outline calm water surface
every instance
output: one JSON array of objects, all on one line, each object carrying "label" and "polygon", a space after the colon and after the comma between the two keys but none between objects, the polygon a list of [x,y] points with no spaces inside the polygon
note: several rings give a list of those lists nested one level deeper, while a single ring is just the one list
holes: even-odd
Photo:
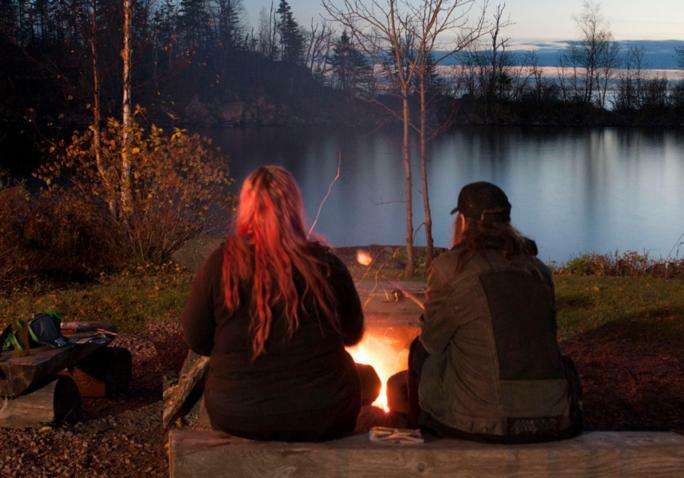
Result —
[{"label": "calm water surface", "polygon": [[[665,258],[684,232],[684,136],[683,132],[606,129],[591,130],[492,128],[455,130],[436,139],[430,144],[429,181],[436,244],[448,246],[453,217],[448,212],[455,206],[459,189],[469,182],[483,180],[494,182],[506,191],[513,206],[512,220],[520,230],[537,241],[542,259],[563,261],[584,251],[604,252],[634,250]],[[207,132],[230,154],[232,174],[239,183],[254,167],[270,163],[283,165],[295,174],[303,191],[307,215],[311,221],[335,173],[338,154],[342,155],[342,176],[325,206],[317,230],[336,246],[378,243],[399,245],[404,240],[403,178],[400,154],[400,134],[395,131],[359,131],[320,129],[261,128],[244,130],[224,129]],[[422,202],[416,153],[414,163],[415,228],[423,222]],[[417,244],[424,244],[423,228],[416,233]]]}]

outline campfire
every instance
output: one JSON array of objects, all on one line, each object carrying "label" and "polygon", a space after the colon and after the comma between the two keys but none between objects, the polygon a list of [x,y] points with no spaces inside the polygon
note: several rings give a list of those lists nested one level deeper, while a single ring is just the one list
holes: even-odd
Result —
[{"label": "campfire", "polygon": [[[396,282],[379,280],[379,274],[382,269],[382,264],[372,273],[375,260],[370,250],[358,249],[355,254],[357,263],[368,268],[367,276],[376,278],[370,289],[366,288],[361,294],[363,299],[364,313],[366,317],[366,331],[361,343],[347,349],[355,362],[372,366],[381,380],[381,388],[379,396],[373,405],[387,412],[389,411],[387,392],[387,381],[392,375],[407,369],[410,342],[418,335],[419,330],[415,322],[423,306],[419,299]],[[405,298],[411,299],[404,302]]]},{"label": "campfire", "polygon": [[408,360],[408,347],[406,343],[386,333],[377,331],[366,333],[361,343],[356,346],[348,348],[348,351],[353,358],[355,362],[373,366],[377,373],[381,381],[382,385],[380,393],[373,405],[384,410],[385,412],[389,411],[387,396],[387,380],[394,374],[407,368]]}]

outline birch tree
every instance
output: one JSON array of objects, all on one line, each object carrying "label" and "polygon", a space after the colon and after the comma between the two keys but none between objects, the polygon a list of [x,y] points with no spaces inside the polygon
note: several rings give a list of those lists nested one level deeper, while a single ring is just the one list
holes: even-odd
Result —
[{"label": "birch tree", "polygon": [[124,219],[131,213],[131,171],[130,150],[131,108],[131,90],[130,75],[131,53],[131,36],[132,0],[123,0],[123,15],[124,20],[123,31],[123,47],[121,52],[123,65],[123,84],[122,107],[122,133],[121,156],[120,189],[121,212]]},{"label": "birch tree", "polygon": [[[476,41],[482,33],[484,21],[484,16],[480,15],[474,25],[470,23],[470,14],[475,1],[472,0],[424,0],[414,9],[413,16],[417,33],[419,49],[416,56],[417,67],[416,71],[419,101],[419,148],[422,196],[425,221],[424,221],[426,241],[426,267],[430,267],[434,254],[434,242],[432,234],[432,215],[430,203],[427,161],[427,148],[430,138],[428,134],[427,116],[428,102],[427,94],[429,79],[432,68],[442,62],[445,58],[463,50]],[[446,32],[455,35],[445,52],[437,59],[432,56],[440,39]],[[432,136],[438,134],[434,132]]]},{"label": "birch tree", "polygon": [[[351,33],[356,43],[373,59],[388,51],[391,58],[390,67],[385,70],[390,83],[398,90],[401,101],[401,112],[399,116],[402,122],[402,161],[405,185],[406,217],[405,233],[407,261],[405,271],[407,277],[413,275],[415,267],[414,250],[412,171],[412,161],[410,147],[410,130],[417,130],[420,138],[421,183],[422,187],[428,266],[434,254],[434,244],[432,236],[432,218],[429,197],[427,165],[427,80],[433,66],[468,46],[481,35],[484,15],[480,15],[474,26],[470,27],[470,14],[474,0],[423,0],[416,2],[393,0],[375,0],[371,2],[359,0],[323,0],[323,4],[329,15]],[[430,60],[440,37],[448,31],[454,35],[451,46],[442,57]],[[416,82],[419,96],[419,124],[418,129],[412,124],[410,99]]]},{"label": "birch tree", "polygon": [[97,0],[92,0],[91,5],[91,24],[89,44],[91,54],[93,107],[92,108],[93,118],[92,131],[93,139],[92,144],[97,170],[101,180],[105,187],[106,195],[105,199],[109,212],[114,219],[117,213],[115,203],[115,199],[112,195],[109,177],[102,153],[100,128],[101,122],[100,91],[98,60],[97,36],[98,30],[97,26],[98,4]]},{"label": "birch tree", "polygon": [[406,264],[404,273],[406,277],[412,276],[415,270],[413,229],[412,184],[412,170],[410,146],[410,105],[409,101],[413,82],[418,66],[415,58],[410,58],[412,39],[415,32],[414,27],[415,18],[413,8],[398,0],[375,0],[371,1],[359,0],[323,0],[324,7],[333,20],[341,24],[351,35],[356,44],[372,59],[389,51],[391,67],[386,70],[392,84],[398,89],[401,100],[402,138],[402,162],[404,177],[405,199],[405,220]]},{"label": "birch tree", "polygon": [[[602,108],[605,104],[606,92],[616,66],[619,50],[607,25],[601,13],[599,4],[587,0],[584,5],[583,12],[575,19],[581,35],[581,39],[570,44],[567,54],[563,55],[561,62],[562,70],[568,67],[572,68],[571,86],[573,91],[574,100],[588,104],[596,101]],[[561,78],[561,87],[565,88],[564,84],[565,80]]]}]

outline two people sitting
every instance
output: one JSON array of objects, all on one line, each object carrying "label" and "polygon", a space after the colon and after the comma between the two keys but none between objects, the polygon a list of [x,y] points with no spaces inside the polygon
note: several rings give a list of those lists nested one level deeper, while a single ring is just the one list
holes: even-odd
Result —
[{"label": "two people sitting", "polygon": [[[362,307],[351,276],[344,264],[321,242],[309,239],[305,226],[301,193],[291,173],[275,165],[258,168],[243,182],[233,229],[223,245],[208,258],[196,275],[181,319],[186,340],[192,351],[211,357],[204,387],[204,402],[212,427],[242,437],[262,440],[317,441],[337,438],[353,432],[361,406],[370,402],[362,384],[370,382],[367,368],[357,366],[344,348],[361,340],[364,328]],[[434,260],[428,279],[427,302],[420,336],[411,344],[408,371],[389,379],[390,394],[406,396],[404,410],[410,427],[420,426],[434,434],[504,442],[550,440],[573,436],[581,431],[581,409],[579,379],[571,361],[561,355],[557,344],[554,293],[550,271],[537,259],[535,243],[521,236],[510,224],[510,205],[503,191],[489,183],[473,183],[460,192],[454,231],[454,247]]]}]

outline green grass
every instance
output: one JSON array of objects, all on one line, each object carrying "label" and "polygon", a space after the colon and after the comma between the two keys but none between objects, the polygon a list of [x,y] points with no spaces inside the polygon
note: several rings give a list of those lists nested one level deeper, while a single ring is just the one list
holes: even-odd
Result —
[{"label": "green grass", "polygon": [[83,284],[72,284],[59,288],[40,286],[35,286],[0,297],[0,323],[2,327],[15,318],[29,318],[31,313],[51,309],[64,313],[64,321],[81,321],[98,320],[116,323],[121,331],[130,332],[140,331],[148,322],[169,320],[177,318],[182,310],[192,275],[186,272],[159,272],[143,274],[121,274],[104,278],[99,283]]},{"label": "green grass", "polygon": [[684,352],[684,279],[664,279],[649,277],[601,277],[561,275],[555,277],[559,330],[559,337],[566,338],[590,332],[599,333],[607,339],[622,340],[640,347],[656,348],[660,347],[680,354]]},{"label": "green grass", "polygon": [[[614,335],[622,340],[676,347],[680,351],[684,345],[684,280],[647,277],[609,277],[556,275],[555,279],[558,310],[559,336],[564,339],[602,329],[609,336]],[[148,272],[135,274],[121,274],[104,278],[100,282],[87,284],[73,284],[59,288],[35,287],[14,292],[0,297],[0,323],[3,327],[13,318],[28,318],[32,312],[53,309],[64,313],[66,320],[100,320],[115,322],[123,332],[139,332],[148,322],[174,320],[179,317],[188,292],[192,273],[180,271]],[[355,273],[359,278],[360,270]]]}]

